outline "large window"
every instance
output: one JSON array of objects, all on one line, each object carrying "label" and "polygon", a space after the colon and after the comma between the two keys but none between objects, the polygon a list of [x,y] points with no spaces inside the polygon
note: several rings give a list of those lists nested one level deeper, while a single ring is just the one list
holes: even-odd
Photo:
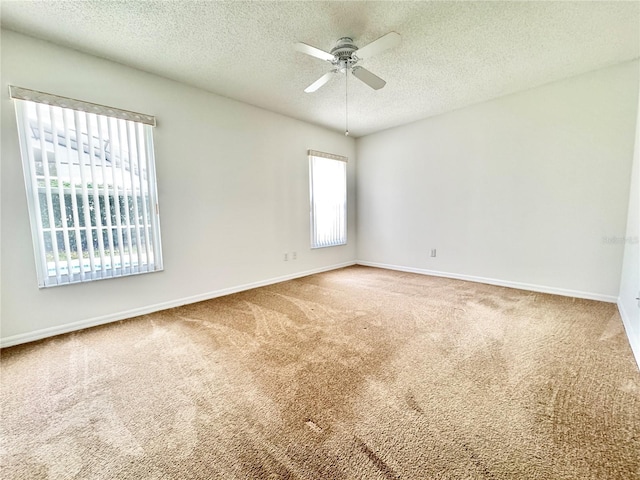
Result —
[{"label": "large window", "polygon": [[310,168],[311,221],[311,248],[317,248],[347,244],[347,191],[346,186],[347,158],[340,156],[309,150]]},{"label": "large window", "polygon": [[46,287],[162,270],[162,262],[152,132],[154,117],[97,105],[11,86],[11,96],[15,101],[23,167],[35,254],[39,286]]}]

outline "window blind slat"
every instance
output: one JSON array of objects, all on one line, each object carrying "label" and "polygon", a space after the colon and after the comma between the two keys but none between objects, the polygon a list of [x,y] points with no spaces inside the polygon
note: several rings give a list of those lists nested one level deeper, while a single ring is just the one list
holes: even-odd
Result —
[{"label": "window blind slat", "polygon": [[137,262],[137,269],[140,269],[142,262],[141,242],[138,201],[136,189],[136,182],[134,173],[138,167],[137,153],[132,144],[132,135],[134,135],[131,127],[133,126],[131,122],[126,122],[127,140],[127,145],[129,153],[129,170],[131,185],[130,189],[131,193],[131,199],[133,203],[133,222],[135,238],[135,246]]},{"label": "window blind slat", "polygon": [[[127,186],[126,179],[126,171],[127,163],[125,160],[123,145],[124,144],[123,123],[126,128],[125,120],[117,120],[118,140],[121,163],[121,169],[120,167],[123,192],[124,220],[126,244],[126,248],[128,260],[128,266],[125,270],[129,273],[133,272],[133,253],[131,231],[131,223],[129,203],[129,196],[130,190]],[[130,169],[131,167],[130,158],[128,164]]]},{"label": "window blind slat", "polygon": [[[155,225],[159,225],[159,210],[158,206],[156,185],[152,181],[156,176],[152,132],[151,128],[145,128],[144,140],[147,163],[147,189],[149,197],[149,206],[151,218]],[[159,263],[155,252],[161,252],[161,241],[158,228],[158,232],[155,228],[151,228],[151,240],[150,242],[153,247],[152,259],[154,268]]]},{"label": "window blind slat", "polygon": [[99,179],[96,168],[94,138],[93,121],[95,116],[83,112],[84,119],[87,126],[88,144],[88,154],[91,178],[94,212],[95,226],[92,225],[90,230],[91,234],[91,243],[94,244],[94,231],[97,240],[100,263],[100,268],[96,268],[96,275],[102,277],[106,277],[106,268],[104,243],[104,239],[102,233],[102,209],[100,205]]},{"label": "window blind slat", "polygon": [[[36,164],[34,156],[33,146],[21,141],[21,146],[23,150],[23,167],[29,178],[25,178],[25,186],[27,190],[29,207],[35,212],[35,215],[30,216],[30,220],[34,244],[37,245],[41,252],[45,252],[43,229],[41,220],[42,214],[39,198],[39,191],[37,181],[36,168]],[[27,104],[19,104],[16,110],[18,117],[27,120],[22,122],[18,121],[20,130],[25,139],[31,135],[31,130],[28,119]],[[46,278],[48,270],[45,255],[36,256],[36,268],[39,280],[39,286],[44,286],[44,278]]]},{"label": "window blind slat", "polygon": [[65,194],[65,187],[62,173],[62,165],[60,161],[61,154],[59,144],[59,134],[57,118],[57,110],[53,107],[49,106],[49,114],[51,121],[52,136],[58,187],[58,197],[61,220],[64,249],[66,260],[65,264],[66,268],[64,273],[71,276],[71,250],[69,234],[69,229],[67,217],[67,210]]},{"label": "window blind slat", "polygon": [[[72,112],[68,110],[63,110],[63,126],[65,133],[66,152],[69,169],[69,176],[71,195],[73,223],[75,236],[76,252],[78,259],[78,264],[79,270],[78,274],[80,280],[85,280],[85,269],[83,259],[83,252],[81,240],[80,219],[77,198],[76,179],[73,175],[73,158],[71,142],[71,120],[73,120]],[[76,146],[79,146],[77,130],[76,131]],[[76,276],[70,273],[72,278]]]},{"label": "window blind slat", "polygon": [[[99,152],[103,185],[103,202],[105,210],[105,220],[107,231],[107,239],[109,247],[109,269],[104,268],[103,262],[103,271],[110,276],[114,276],[115,272],[115,258],[113,244],[114,246],[111,214],[112,206],[110,190],[114,187],[108,183],[107,170],[106,164],[107,158],[105,147],[104,129],[103,122],[104,118],[97,117],[97,125],[99,146]],[[100,236],[104,237],[101,231]]]},{"label": "window blind slat", "polygon": [[[83,130],[85,130],[81,121],[80,111],[74,111],[74,118],[77,143],[77,157],[79,165],[79,170],[81,182],[82,205],[84,221],[84,228],[81,228],[81,235],[84,230],[90,268],[89,273],[91,279],[96,278],[95,272],[96,272],[94,256],[95,252],[93,245],[91,229],[90,203],[89,198],[87,174],[85,170],[84,147]],[[85,251],[83,246],[83,257],[79,258],[82,264]],[[82,242],[82,236],[78,241]]]},{"label": "window blind slat", "polygon": [[[45,244],[45,261],[47,268],[47,273],[49,270],[46,246],[47,233],[48,233],[52,249],[52,254],[54,262],[55,274],[58,283],[61,279],[60,274],[60,269],[59,254],[57,246],[57,237],[55,230],[55,219],[51,187],[51,178],[49,170],[49,160],[46,146],[44,124],[45,120],[43,110],[45,109],[39,103],[36,107],[36,116],[38,124],[39,145],[40,147],[42,168],[43,172],[46,207],[49,223],[48,227],[43,225]],[[38,190],[38,201],[40,201],[39,188]]]},{"label": "window blind slat", "polygon": [[141,141],[141,137],[140,130],[142,129],[142,125],[134,125],[135,137],[135,143],[137,151],[138,167],[138,185],[140,196],[140,201],[142,209],[142,217],[143,221],[142,226],[143,241],[144,249],[145,269],[148,269],[151,263],[149,255],[150,249],[148,230],[148,223],[149,221],[147,203],[148,197],[145,186],[147,184],[143,180],[144,172],[147,171],[146,166],[146,153],[144,150],[144,145]]},{"label": "window blind slat", "polygon": [[116,167],[122,166],[122,156],[120,156],[120,164],[118,164],[116,151],[114,145],[116,137],[114,135],[114,123],[116,123],[116,132],[117,130],[117,120],[112,118],[108,118],[107,121],[108,132],[112,162],[111,163],[111,179],[114,190],[114,209],[116,224],[116,232],[118,241],[117,246],[120,267],[120,271],[124,272],[125,259],[123,250],[124,246],[124,242],[121,218],[121,213],[120,196],[118,184],[118,180],[116,176]]}]

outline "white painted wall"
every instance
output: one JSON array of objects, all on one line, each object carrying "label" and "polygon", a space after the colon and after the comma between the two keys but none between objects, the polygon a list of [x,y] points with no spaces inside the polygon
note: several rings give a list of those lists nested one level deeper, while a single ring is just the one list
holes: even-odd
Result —
[{"label": "white painted wall", "polygon": [[[622,242],[607,243],[606,238],[625,236],[638,97],[638,61],[633,61],[501,98],[357,139],[358,173],[358,258],[361,263],[462,278],[616,302],[618,297],[623,251]],[[430,248],[437,248],[437,257],[429,258]]]},{"label": "white painted wall", "polygon": [[[0,332],[3,346],[285,278],[352,262],[357,258],[366,263],[616,301],[633,316],[633,281],[637,284],[638,244],[602,240],[638,235],[638,147],[635,158],[633,195],[629,201],[629,183],[638,97],[638,61],[619,65],[361,138],[356,142],[342,135],[146,73],[5,30],[1,39],[1,178]],[[9,83],[158,116],[155,134],[165,271],[147,275],[39,290],[36,279],[13,105],[6,92]],[[315,250],[309,249],[308,183],[307,148],[349,156],[349,246]],[[356,146],[358,158],[358,226],[356,239],[355,166]],[[298,261],[282,262],[283,252],[298,251]],[[429,259],[429,249],[437,247],[438,257]]]},{"label": "white painted wall", "polygon": [[639,241],[640,233],[640,110],[639,103],[634,152],[627,222],[627,228],[624,240],[624,252],[618,304],[637,363],[640,367],[640,302],[638,298],[640,294],[640,245]]},{"label": "white painted wall", "polygon": [[[2,31],[1,79],[0,92],[2,129],[1,224],[1,333],[3,344],[7,345],[84,326],[112,320],[253,285],[356,261],[355,201],[355,141],[349,137],[127,67],[12,32]],[[155,115],[159,123],[154,132],[165,271],[158,273],[38,290],[13,105],[7,94],[9,84]],[[349,245],[315,250],[310,250],[308,167],[306,152],[309,148],[348,156]],[[283,262],[284,251],[298,253],[296,261]]]}]

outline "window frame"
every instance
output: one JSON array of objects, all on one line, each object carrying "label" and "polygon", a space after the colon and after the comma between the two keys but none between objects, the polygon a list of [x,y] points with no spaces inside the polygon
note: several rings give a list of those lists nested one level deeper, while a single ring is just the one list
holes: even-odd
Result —
[{"label": "window frame", "polygon": [[[10,97],[14,100],[29,218],[39,289],[163,271],[163,263],[153,133],[155,117],[18,87],[10,86]],[[98,125],[116,125],[118,131],[119,150],[110,152],[109,167],[105,166],[107,159],[107,145],[116,145],[111,132],[92,132],[93,120]],[[82,178],[80,186],[72,172],[74,165],[72,156],[74,135],[77,166]],[[37,135],[33,132],[33,120],[27,112],[27,108],[35,108]],[[127,208],[123,214],[121,201],[128,205],[129,198],[133,202],[135,218]],[[46,240],[49,236],[55,262],[49,262]],[[40,151],[43,174],[38,175],[36,153]],[[65,158],[68,177],[62,176],[59,169]],[[126,161],[129,167],[130,186],[125,183]],[[60,227],[53,210],[59,206]],[[71,208],[73,224],[68,226],[69,212],[67,206]],[[57,125],[57,111],[62,117],[64,125]],[[104,175],[111,168],[111,186]],[[116,173],[122,177],[122,186],[116,184]],[[47,133],[50,137],[53,150],[48,150]],[[118,220],[118,226],[111,224],[113,214]],[[99,243],[99,257],[92,244]],[[84,212],[84,225],[80,220],[80,211]],[[121,125],[125,130],[125,136],[120,137]],[[48,109],[48,113],[41,118],[42,109]],[[55,175],[51,175],[51,165],[56,167]],[[119,225],[123,217],[127,219],[126,225]],[[123,242],[123,232],[127,237],[127,243]],[[102,215],[109,220],[102,224]],[[131,242],[132,235],[136,236],[135,244]],[[72,128],[66,124],[71,117]],[[58,234],[64,239],[60,246]],[[64,251],[65,261],[59,258]],[[50,132],[46,130],[48,117]],[[46,196],[42,207],[42,193]],[[67,204],[67,195],[72,205]],[[97,165],[95,156],[101,163]]]},{"label": "window frame", "polygon": [[[343,156],[312,150],[308,150],[309,166],[309,183],[310,205],[310,225],[311,249],[316,249],[347,245],[348,239],[348,167],[348,158]],[[337,203],[341,204],[340,218],[341,224],[338,229],[339,238],[333,240],[323,241],[319,241],[318,222],[318,209],[316,205],[316,195],[314,192],[314,162],[319,161],[341,162],[343,170],[342,174],[341,198]]]}]

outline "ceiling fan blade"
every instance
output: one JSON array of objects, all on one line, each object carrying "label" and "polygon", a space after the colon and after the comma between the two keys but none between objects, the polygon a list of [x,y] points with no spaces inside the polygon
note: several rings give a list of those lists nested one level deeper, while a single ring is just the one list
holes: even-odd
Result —
[{"label": "ceiling fan blade", "polygon": [[400,44],[401,38],[400,34],[394,32],[390,32],[365,46],[359,49],[355,52],[356,56],[360,59],[368,58]]},{"label": "ceiling fan blade", "polygon": [[353,75],[359,79],[372,88],[376,90],[380,89],[386,85],[386,82],[377,76],[366,69],[359,66],[355,66],[352,70]]},{"label": "ceiling fan blade", "polygon": [[295,43],[295,49],[298,51],[317,58],[328,61],[330,62],[334,60],[334,55],[324,51],[317,48],[301,42]]},{"label": "ceiling fan blade", "polygon": [[314,92],[327,83],[332,77],[336,70],[332,70],[324,75],[307,87],[304,91],[306,93],[310,93]]}]

